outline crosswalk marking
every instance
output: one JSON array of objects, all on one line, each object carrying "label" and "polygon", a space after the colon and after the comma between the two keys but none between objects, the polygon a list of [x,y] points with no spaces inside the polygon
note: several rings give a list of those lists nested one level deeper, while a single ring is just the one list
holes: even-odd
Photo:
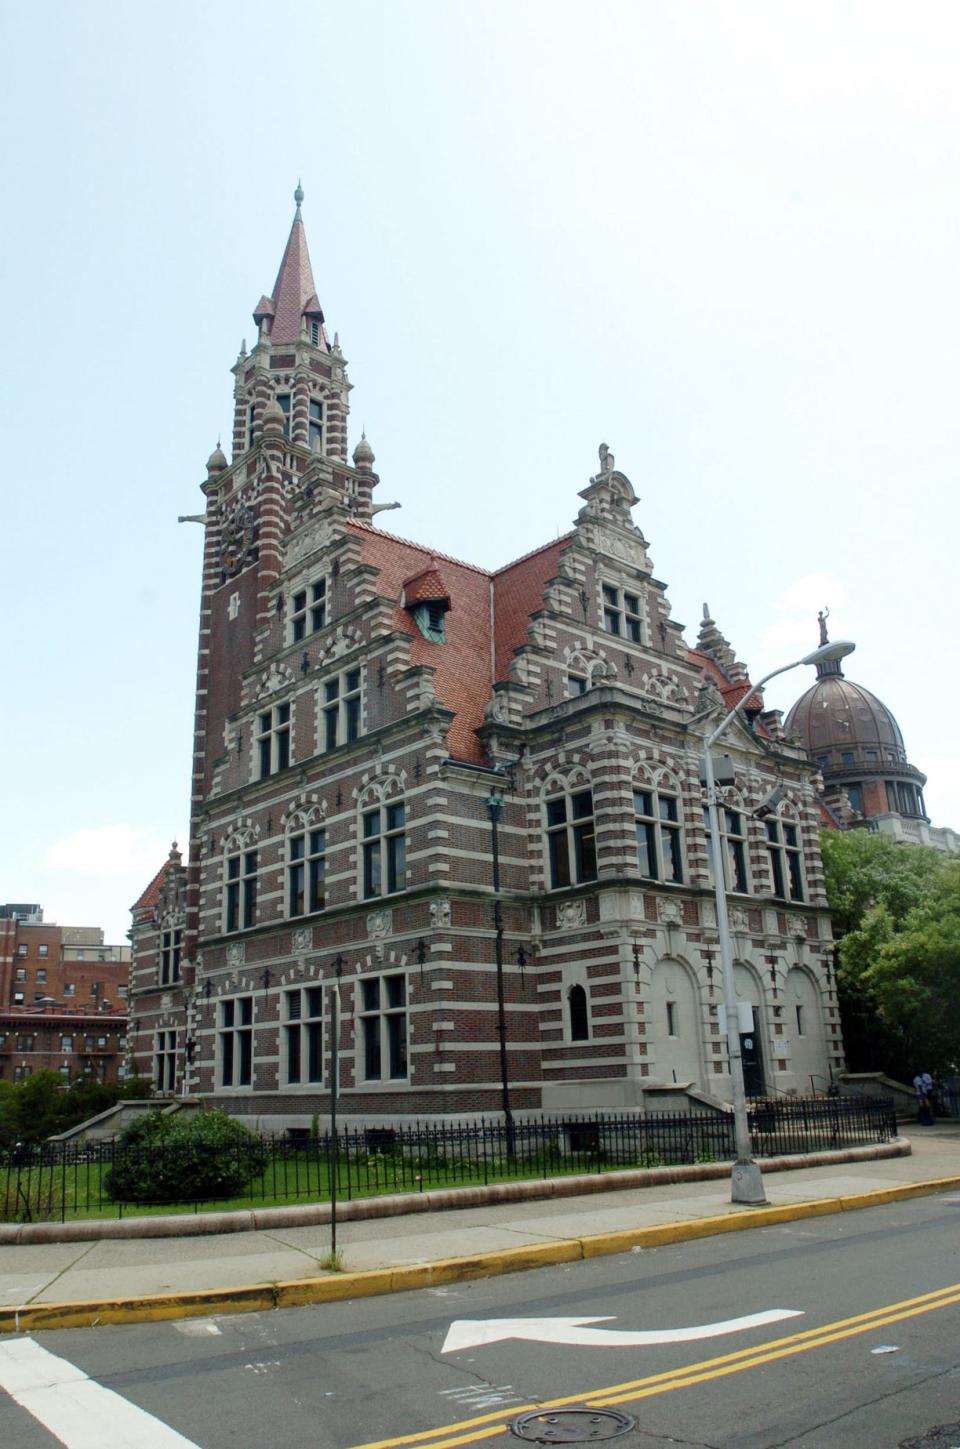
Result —
[{"label": "crosswalk marking", "polygon": [[29,1337],[0,1342],[0,1387],[68,1449],[148,1449],[199,1449],[196,1444],[118,1394],[89,1378],[80,1368],[46,1350]]}]

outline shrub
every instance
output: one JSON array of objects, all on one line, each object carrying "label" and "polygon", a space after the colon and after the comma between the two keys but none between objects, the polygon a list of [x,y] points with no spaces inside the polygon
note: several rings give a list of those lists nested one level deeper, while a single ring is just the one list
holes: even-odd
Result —
[{"label": "shrub", "polygon": [[151,1111],[134,1120],[118,1138],[116,1157],[105,1179],[105,1187],[114,1201],[141,1202],[166,1202],[225,1199],[240,1194],[247,1184],[265,1170],[267,1153],[262,1141],[219,1109],[188,1116]]}]

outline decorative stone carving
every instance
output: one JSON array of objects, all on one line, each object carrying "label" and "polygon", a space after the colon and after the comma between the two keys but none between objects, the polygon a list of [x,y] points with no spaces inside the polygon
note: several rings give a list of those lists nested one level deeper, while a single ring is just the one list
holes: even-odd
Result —
[{"label": "decorative stone carving", "polygon": [[682,922],[682,910],[680,902],[674,899],[669,898],[660,900],[659,913],[661,922],[669,926],[680,926]]},{"label": "decorative stone carving", "polygon": [[451,906],[449,900],[444,899],[430,903],[430,921],[432,926],[436,928],[449,928],[451,924]]},{"label": "decorative stone carving", "polygon": [[368,913],[366,920],[368,936],[375,939],[386,937],[392,930],[392,913],[388,910],[382,909]]},{"label": "decorative stone carving", "polygon": [[586,909],[584,900],[573,900],[558,904],[556,911],[557,928],[562,929],[568,929],[583,926],[586,922]]},{"label": "decorative stone carving", "polygon": [[741,933],[747,933],[749,930],[749,918],[747,912],[742,908],[735,908],[729,912],[729,920],[731,929],[736,932]]},{"label": "decorative stone carving", "polygon": [[329,545],[334,532],[329,521],[321,520],[315,524],[299,531],[288,541],[284,553],[284,567],[289,568],[298,562],[320,551]]},{"label": "decorative stone carving", "polygon": [[790,918],[788,925],[788,933],[798,944],[807,940],[807,925],[804,918],[795,916]]},{"label": "decorative stone carving", "polygon": [[295,929],[292,935],[292,951],[299,954],[309,951],[312,946],[312,930],[307,927]]},{"label": "decorative stone carving", "polygon": [[241,966],[245,963],[245,943],[241,942],[235,942],[228,944],[226,950],[226,955],[227,965],[232,968],[237,968]]}]

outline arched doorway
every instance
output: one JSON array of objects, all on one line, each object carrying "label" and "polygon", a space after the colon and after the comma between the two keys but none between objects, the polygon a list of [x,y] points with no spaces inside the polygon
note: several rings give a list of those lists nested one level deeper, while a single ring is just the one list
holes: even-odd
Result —
[{"label": "arched doorway", "polygon": [[739,1001],[749,1003],[752,1018],[749,1029],[744,1029],[747,1023],[741,1023],[740,1044],[745,1092],[748,1097],[762,1097],[766,1090],[766,1082],[761,1030],[762,1026],[762,999],[759,981],[752,968],[738,962],[734,967],[736,995]]},{"label": "arched doorway", "polygon": [[657,1077],[666,1082],[691,1082],[702,1086],[702,1026],[698,991],[694,979],[686,968],[678,962],[666,959],[656,966],[651,976],[649,1029],[655,1057],[654,1071]]},{"label": "arched doorway", "polygon": [[802,1093],[816,1089],[818,1076],[822,1090],[825,1058],[824,1035],[820,994],[811,975],[800,967],[792,967],[787,974],[785,997],[787,1028],[792,1040],[791,1063],[797,1089]]}]

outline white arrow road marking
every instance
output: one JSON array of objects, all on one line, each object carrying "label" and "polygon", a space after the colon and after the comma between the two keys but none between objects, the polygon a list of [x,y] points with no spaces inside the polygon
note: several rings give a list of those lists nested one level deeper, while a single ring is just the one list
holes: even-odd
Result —
[{"label": "white arrow road marking", "polygon": [[81,1369],[49,1352],[28,1337],[0,1343],[0,1387],[69,1449],[197,1449],[197,1445],[115,1392],[90,1379]]},{"label": "white arrow road marking", "polygon": [[608,1317],[458,1320],[451,1323],[441,1352],[448,1353],[509,1339],[593,1347],[628,1347],[697,1341],[767,1325],[804,1314],[801,1310],[773,1309],[715,1323],[668,1329],[630,1331],[592,1328],[586,1325],[614,1321]]}]

